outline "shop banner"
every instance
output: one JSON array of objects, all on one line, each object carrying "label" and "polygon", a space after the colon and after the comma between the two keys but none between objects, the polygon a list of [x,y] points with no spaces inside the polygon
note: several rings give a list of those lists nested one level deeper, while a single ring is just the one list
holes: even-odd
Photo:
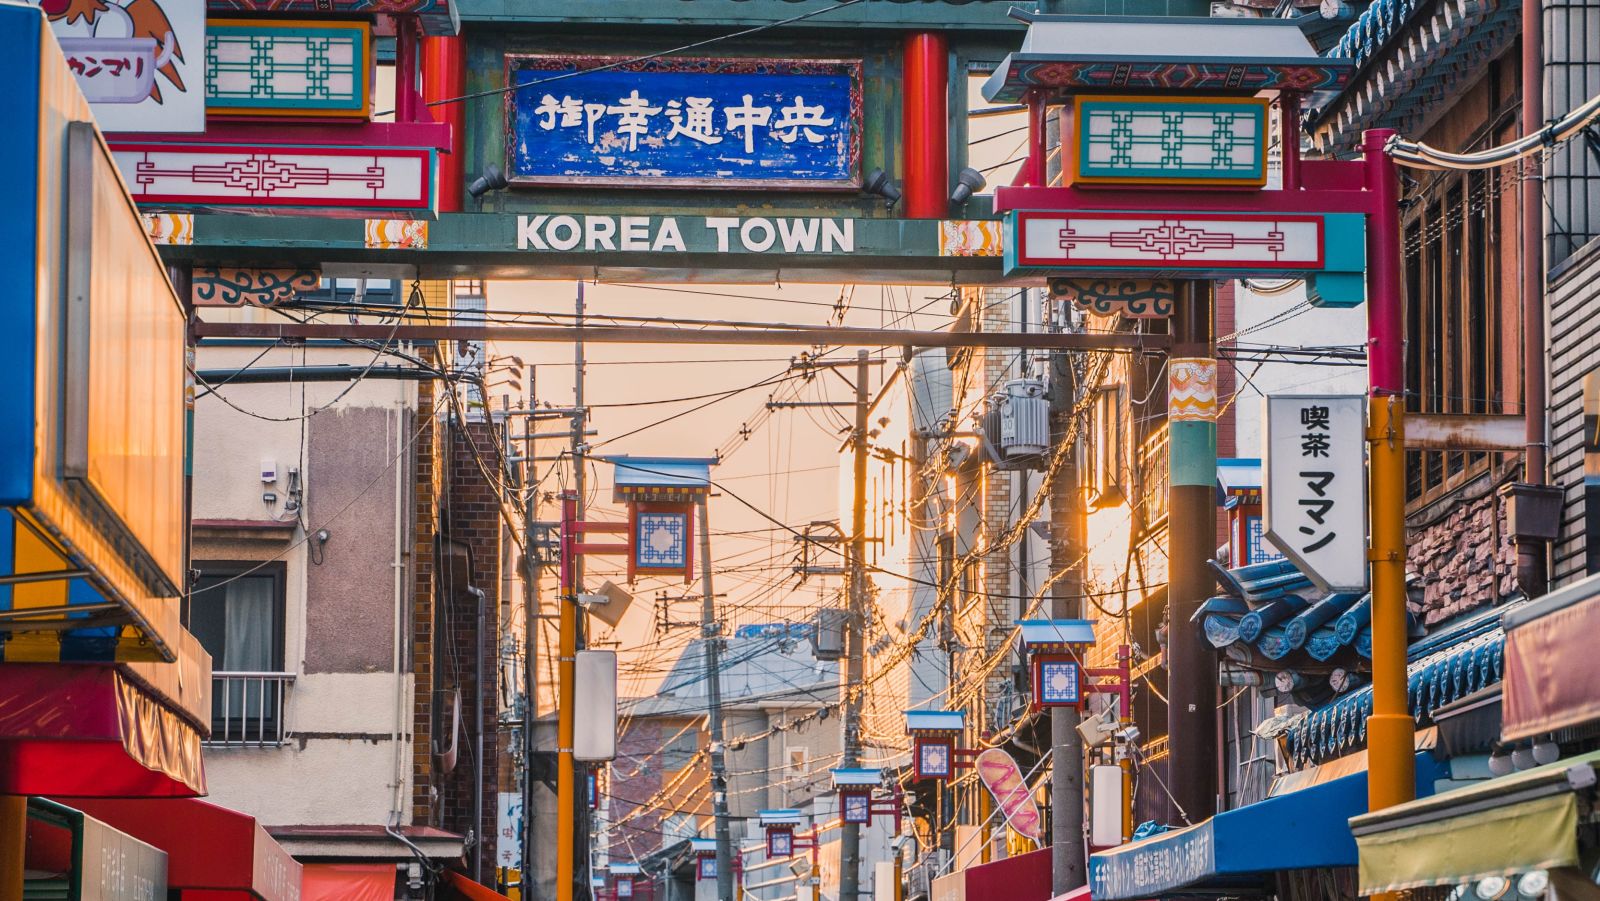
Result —
[{"label": "shop banner", "polygon": [[1273,395],[1265,398],[1266,445],[1264,457],[1264,521],[1266,537],[1321,589],[1331,592],[1364,592],[1367,586],[1367,484],[1365,466],[1365,398],[1360,395]]}]

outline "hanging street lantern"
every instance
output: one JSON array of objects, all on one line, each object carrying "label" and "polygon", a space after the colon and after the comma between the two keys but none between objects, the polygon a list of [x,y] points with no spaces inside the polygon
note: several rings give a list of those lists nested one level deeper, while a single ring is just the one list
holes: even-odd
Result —
[{"label": "hanging street lantern", "polygon": [[707,838],[695,838],[690,840],[690,848],[696,859],[696,881],[702,880],[713,881],[718,878],[716,851],[716,840]]},{"label": "hanging street lantern", "polygon": [[839,795],[841,815],[844,822],[854,824],[870,824],[872,816],[872,793],[882,782],[881,770],[874,768],[838,768],[830,770],[834,786]]},{"label": "hanging street lantern", "polygon": [[626,901],[633,898],[635,894],[635,879],[642,874],[642,870],[638,864],[624,864],[614,863],[609,868],[615,898],[619,901]]},{"label": "hanging street lantern", "polygon": [[904,713],[906,720],[906,733],[914,739],[913,758],[915,775],[918,780],[947,780],[953,777],[955,770],[969,766],[971,753],[958,746],[965,729],[965,712],[944,710],[932,711],[909,710]]},{"label": "hanging street lantern", "polygon": [[1034,708],[1067,707],[1081,707],[1086,695],[1080,658],[1081,650],[1094,644],[1094,633],[1092,620],[1019,620],[1021,646],[1031,663]]},{"label": "hanging street lantern", "polygon": [[615,456],[603,458],[613,464],[614,501],[628,507],[628,582],[634,582],[640,576],[682,576],[686,583],[691,580],[694,564],[694,519],[696,502],[710,491],[709,470],[715,459],[697,458]]},{"label": "hanging street lantern", "polygon": [[769,861],[789,858],[796,852],[794,830],[804,822],[803,814],[797,809],[780,809],[758,811],[759,822],[765,831],[766,845],[766,856]]}]

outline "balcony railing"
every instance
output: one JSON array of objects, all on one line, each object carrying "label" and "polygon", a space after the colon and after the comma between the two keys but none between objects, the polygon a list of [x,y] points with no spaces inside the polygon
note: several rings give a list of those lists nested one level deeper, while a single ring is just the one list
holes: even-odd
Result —
[{"label": "balcony railing", "polygon": [[286,735],[284,710],[287,692],[295,677],[293,673],[275,672],[213,672],[212,734],[205,744],[214,747],[276,747],[284,744]]}]

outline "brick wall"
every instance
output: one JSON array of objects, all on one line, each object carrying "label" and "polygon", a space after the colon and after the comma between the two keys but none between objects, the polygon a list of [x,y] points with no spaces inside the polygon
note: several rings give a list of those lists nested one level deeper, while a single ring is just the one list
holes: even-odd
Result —
[{"label": "brick wall", "polygon": [[[984,560],[983,588],[987,596],[985,608],[984,643],[986,658],[1009,638],[1014,618],[1012,549],[1008,548],[988,555]],[[979,538],[980,544],[997,540],[1010,526],[1015,515],[1012,474],[986,466],[983,484],[983,535]],[[982,331],[1002,333],[1017,331],[1018,306],[1015,289],[997,288],[983,290]],[[980,391],[991,395],[1006,381],[1020,376],[1019,354],[1015,348],[990,348],[983,350],[984,368]],[[1009,666],[995,667],[986,681],[985,697],[992,702],[1004,692],[1010,676]],[[986,722],[987,713],[976,721]]]},{"label": "brick wall", "polygon": [[[439,465],[441,436],[435,420],[435,382],[419,382],[417,411],[414,426],[420,434],[415,443],[413,454],[413,544],[411,553],[413,577],[412,624],[412,664],[415,683],[413,741],[412,824],[437,825],[432,745],[433,737],[432,701],[434,689],[434,609],[436,554],[435,542],[438,522],[437,497],[442,478]],[[432,347],[425,345],[418,350],[423,359],[431,363],[437,359]]]},{"label": "brick wall", "polygon": [[[617,761],[613,764],[611,781],[608,787],[611,821],[623,823],[610,836],[611,858],[625,862],[640,859],[662,847],[665,817],[683,811],[695,811],[697,821],[710,815],[707,785],[708,766],[704,758],[697,760],[694,771],[680,779],[681,767],[673,768],[678,761],[661,753],[680,734],[693,737],[696,747],[704,747],[707,734],[699,717],[631,717],[619,737]],[[637,802],[659,800],[660,805],[632,817]],[[664,787],[671,784],[673,790],[657,798]]]},{"label": "brick wall", "polygon": [[1427,518],[1414,517],[1408,532],[1407,570],[1422,578],[1421,596],[1409,604],[1412,614],[1429,627],[1474,609],[1501,600],[1517,590],[1515,575],[1516,551],[1506,528],[1505,505],[1493,488],[1507,480],[1486,475],[1463,487],[1449,506]]},{"label": "brick wall", "polygon": [[[486,422],[451,423],[445,431],[448,471],[440,500],[442,554],[437,604],[436,686],[443,690],[459,690],[462,701],[460,752],[455,770],[438,780],[439,825],[450,831],[485,837],[478,847],[484,874],[494,873],[499,759],[497,751],[499,610],[501,518],[499,497],[485,470],[492,476],[498,464],[495,450],[499,441],[494,424]],[[484,725],[483,821],[473,822],[476,763],[477,704],[481,706]],[[467,590],[469,586],[485,592],[484,630],[479,629],[479,600]],[[477,654],[483,654],[483,685],[476,683]]]}]

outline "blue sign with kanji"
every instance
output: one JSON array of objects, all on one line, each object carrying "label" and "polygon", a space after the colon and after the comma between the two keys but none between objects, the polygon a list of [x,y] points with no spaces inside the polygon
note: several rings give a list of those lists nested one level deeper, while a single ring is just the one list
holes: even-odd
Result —
[{"label": "blue sign with kanji", "polygon": [[507,95],[507,175],[515,183],[561,185],[624,185],[670,187],[855,188],[860,185],[861,127],[861,64],[859,60],[809,60],[672,58],[633,62],[619,57],[518,55],[507,57],[508,86],[521,86]]}]

